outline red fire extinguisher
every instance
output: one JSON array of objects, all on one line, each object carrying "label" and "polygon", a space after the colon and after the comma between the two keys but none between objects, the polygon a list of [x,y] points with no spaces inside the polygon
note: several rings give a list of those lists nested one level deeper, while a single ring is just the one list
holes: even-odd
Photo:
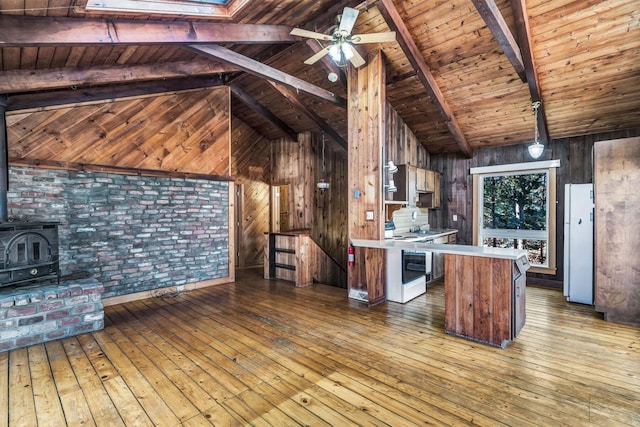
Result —
[{"label": "red fire extinguisher", "polygon": [[349,267],[353,267],[355,264],[355,250],[352,244],[349,244],[348,249],[348,265]]}]

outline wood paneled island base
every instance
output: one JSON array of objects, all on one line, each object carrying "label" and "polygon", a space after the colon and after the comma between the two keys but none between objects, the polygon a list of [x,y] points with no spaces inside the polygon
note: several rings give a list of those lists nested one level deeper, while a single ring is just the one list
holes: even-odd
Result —
[{"label": "wood paneled island base", "polygon": [[526,266],[518,266],[518,260],[449,254],[445,254],[445,331],[449,334],[462,337],[483,343],[504,348],[520,331],[524,325],[526,314],[525,308]]}]

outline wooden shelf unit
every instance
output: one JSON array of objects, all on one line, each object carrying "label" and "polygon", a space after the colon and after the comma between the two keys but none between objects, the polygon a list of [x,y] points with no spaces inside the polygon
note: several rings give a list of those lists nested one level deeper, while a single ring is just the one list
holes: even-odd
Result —
[{"label": "wooden shelf unit", "polygon": [[303,231],[294,232],[270,233],[265,233],[264,262],[264,278],[269,279],[280,279],[294,282],[297,287],[306,286],[312,284],[314,280],[323,283],[343,286],[346,279],[344,270],[321,249],[307,232]]}]

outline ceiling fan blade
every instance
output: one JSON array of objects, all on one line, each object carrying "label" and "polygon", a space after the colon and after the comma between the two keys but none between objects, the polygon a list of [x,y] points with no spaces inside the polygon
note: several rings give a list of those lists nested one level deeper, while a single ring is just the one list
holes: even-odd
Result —
[{"label": "ceiling fan blade", "polygon": [[349,35],[355,24],[359,11],[356,9],[345,7],[340,21],[339,32],[345,32]]},{"label": "ceiling fan blade", "polygon": [[373,33],[367,34],[353,35],[350,40],[353,44],[376,43],[387,42],[396,40],[396,33],[393,31],[389,32]]},{"label": "ceiling fan blade", "polygon": [[290,35],[298,36],[328,41],[332,41],[333,39],[331,35],[324,34],[311,31],[298,28],[294,28],[290,33]]},{"label": "ceiling fan blade", "polygon": [[308,65],[312,65],[323,57],[327,55],[331,46],[327,46],[310,57],[306,60],[303,62]]},{"label": "ceiling fan blade", "polygon": [[354,67],[358,68],[363,65],[365,64],[365,60],[363,58],[355,48],[351,45],[347,43],[343,44],[343,49],[349,49],[352,54],[352,55],[349,59],[349,60],[353,65]]}]

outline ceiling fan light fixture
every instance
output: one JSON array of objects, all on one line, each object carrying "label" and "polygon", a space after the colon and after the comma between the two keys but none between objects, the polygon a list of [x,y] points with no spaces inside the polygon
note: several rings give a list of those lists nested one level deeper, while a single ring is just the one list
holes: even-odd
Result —
[{"label": "ceiling fan light fixture", "polygon": [[330,47],[329,52],[330,57],[336,62],[340,62],[342,58],[342,56],[341,49],[339,44],[335,44]]},{"label": "ceiling fan light fixture", "polygon": [[353,48],[349,45],[345,43],[342,43],[341,45],[342,53],[344,54],[344,58],[347,60],[351,60],[352,59],[354,55],[352,50]]}]

